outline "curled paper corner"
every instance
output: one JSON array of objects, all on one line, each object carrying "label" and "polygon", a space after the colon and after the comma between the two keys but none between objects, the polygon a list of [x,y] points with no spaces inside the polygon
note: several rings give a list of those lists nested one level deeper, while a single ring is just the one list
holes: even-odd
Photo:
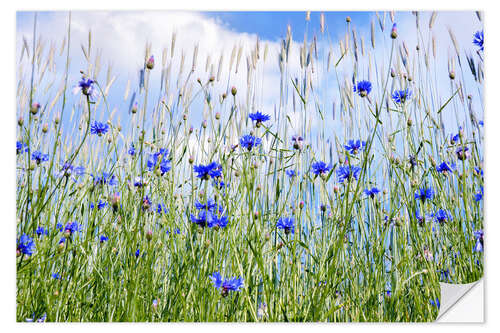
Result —
[{"label": "curled paper corner", "polygon": [[[436,321],[439,322],[484,322],[483,310],[484,280],[480,279],[481,280],[466,284],[456,284],[440,283],[441,290],[440,305],[440,309]],[[474,289],[475,293],[471,299],[468,294]],[[469,317],[461,314],[466,313],[472,315]],[[454,313],[455,309],[458,313]],[[460,309],[454,308],[460,307]]]}]

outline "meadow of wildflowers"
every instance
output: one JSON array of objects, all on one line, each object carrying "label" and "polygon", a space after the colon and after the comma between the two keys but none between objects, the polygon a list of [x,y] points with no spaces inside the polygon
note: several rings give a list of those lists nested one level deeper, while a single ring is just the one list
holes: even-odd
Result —
[{"label": "meadow of wildflowers", "polygon": [[[457,40],[451,28],[446,39],[452,46],[444,57],[433,31],[439,23],[439,12],[414,12],[412,31],[402,35],[398,28],[398,12],[374,13],[368,33],[359,33],[350,17],[341,17],[345,32],[338,40],[328,34],[327,17],[341,18],[338,13],[318,14],[317,28],[312,29],[311,13],[305,13],[306,31],[297,31],[294,39],[291,25],[276,49],[256,38],[251,48],[229,44],[225,54],[212,54],[201,60],[194,40],[191,56],[175,47],[183,32],[164,37],[169,41],[145,40],[144,55],[136,71],[140,74],[120,90],[112,89],[117,76],[95,48],[91,31],[82,46],[80,60],[69,57],[72,40],[72,13],[68,13],[64,40],[53,40],[38,33],[37,13],[22,13],[32,21],[32,34],[19,38],[17,75],[16,210],[17,321],[267,321],[272,322],[434,321],[439,311],[440,282],[469,283],[482,278],[484,241],[483,206],[484,187],[483,158],[483,30],[471,31],[468,40]],[[269,108],[265,102],[264,77],[271,66],[279,71],[279,93]],[[161,54],[152,54],[153,43],[167,45]],[[244,76],[245,87],[232,82],[237,73]],[[470,18],[482,26],[481,13],[470,12]]]}]

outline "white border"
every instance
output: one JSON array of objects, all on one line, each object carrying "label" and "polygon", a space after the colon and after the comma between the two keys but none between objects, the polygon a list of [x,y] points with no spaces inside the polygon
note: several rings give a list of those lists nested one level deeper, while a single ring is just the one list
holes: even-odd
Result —
[{"label": "white border", "polygon": [[[56,331],[71,330],[85,332],[89,329],[101,331],[108,330],[133,331],[142,328],[155,331],[196,329],[206,331],[236,330],[251,331],[257,330],[273,332],[284,329],[298,332],[312,328],[316,331],[358,330],[366,329],[383,332],[390,332],[432,330],[452,330],[456,332],[468,332],[472,330],[498,328],[500,320],[498,277],[499,268],[494,253],[500,253],[498,246],[499,228],[500,222],[495,204],[500,196],[498,192],[498,146],[500,133],[497,129],[500,124],[500,110],[498,106],[499,86],[499,63],[498,40],[500,20],[498,8],[493,1],[431,0],[420,0],[416,2],[407,2],[391,0],[323,1],[309,0],[305,2],[296,2],[281,0],[254,0],[245,2],[216,0],[170,2],[163,0],[134,1],[124,0],[113,3],[100,0],[72,1],[24,0],[20,2],[3,2],[1,11],[2,41],[3,50],[0,52],[2,71],[0,82],[2,95],[0,142],[2,146],[1,180],[2,188],[0,201],[2,216],[2,252],[4,256],[1,278],[2,298],[0,311],[2,326],[8,331],[15,330],[26,331],[34,329]],[[92,10],[96,9],[111,10],[181,9],[192,10],[330,10],[460,10],[483,10],[485,19],[486,44],[485,49],[486,75],[486,107],[485,124],[486,138],[485,169],[486,173],[485,200],[486,225],[485,230],[486,271],[485,288],[485,321],[485,325],[433,324],[269,324],[262,325],[250,324],[58,324],[31,325],[15,323],[15,258],[14,254],[15,240],[15,181],[14,176],[15,160],[13,149],[15,138],[15,47],[16,11],[21,10]]]}]

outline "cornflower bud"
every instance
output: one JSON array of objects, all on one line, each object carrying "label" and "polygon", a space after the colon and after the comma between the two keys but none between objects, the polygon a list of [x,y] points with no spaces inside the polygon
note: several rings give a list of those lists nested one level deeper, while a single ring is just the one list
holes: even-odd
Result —
[{"label": "cornflower bud", "polygon": [[30,112],[34,115],[36,115],[38,112],[40,108],[40,104],[38,103],[33,103],[31,107],[30,108]]},{"label": "cornflower bud", "polygon": [[155,64],[154,61],[154,57],[152,54],[146,63],[146,65],[147,69],[151,70],[153,69]]},{"label": "cornflower bud", "polygon": [[390,35],[392,39],[396,39],[398,35],[397,32],[396,23],[394,23],[392,28],[391,31],[391,35]]}]

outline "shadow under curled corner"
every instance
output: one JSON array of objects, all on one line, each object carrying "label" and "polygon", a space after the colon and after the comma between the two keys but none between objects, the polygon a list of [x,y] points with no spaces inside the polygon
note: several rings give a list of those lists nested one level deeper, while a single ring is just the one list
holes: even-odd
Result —
[{"label": "shadow under curled corner", "polygon": [[[456,284],[440,283],[441,295],[440,299],[441,299],[440,309],[436,321],[443,323],[448,322],[483,322],[484,320],[483,311],[484,289],[484,278],[471,283],[465,284]],[[474,302],[463,304],[465,306],[476,314],[478,313],[478,307],[480,307],[480,319],[472,319],[469,321],[469,319],[475,316],[469,316],[461,317],[461,315],[457,313],[450,316],[451,312],[461,301],[466,299],[468,295],[473,290],[478,289],[477,292],[480,293],[481,297],[474,297]],[[458,319],[453,319],[456,318],[461,318],[464,320]],[[467,299],[468,302],[472,300]]]}]

